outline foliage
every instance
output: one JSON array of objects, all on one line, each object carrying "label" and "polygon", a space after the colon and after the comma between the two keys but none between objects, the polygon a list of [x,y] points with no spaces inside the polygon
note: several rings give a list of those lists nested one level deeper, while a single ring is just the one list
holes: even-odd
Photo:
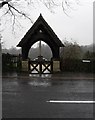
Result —
[{"label": "foliage", "polygon": [[2,57],[2,69],[3,73],[5,71],[11,71],[16,70],[16,71],[21,69],[21,59],[20,61],[19,56],[15,56],[7,53],[8,54],[4,54],[3,52]]},{"label": "foliage", "polygon": [[[83,52],[83,45],[82,47],[75,43],[73,43],[65,42],[65,48],[61,50],[60,58],[61,60],[61,69],[62,71],[77,72],[95,72],[95,52],[93,52],[89,50],[84,50]],[[17,49],[12,47],[12,48],[7,50],[7,49],[4,50],[3,48],[2,52],[3,50],[2,59],[3,70],[13,70],[13,69],[17,70],[17,68],[12,64],[14,63],[10,60],[12,60],[13,56],[18,56],[19,59],[19,54],[21,53],[21,50],[17,50]],[[44,45],[42,47],[42,53],[43,57],[47,59],[48,61],[52,57],[50,49],[49,50],[48,46]],[[29,54],[30,54],[29,56],[31,60],[32,58],[32,60],[36,57],[38,57],[39,53],[39,49],[38,47],[36,48],[31,48]],[[21,65],[21,61],[20,58],[17,63],[18,65],[18,69],[20,69]],[[90,60],[90,62],[83,62],[83,60]],[[5,51],[5,55],[4,53]]]},{"label": "foliage", "polygon": [[62,71],[71,72],[95,72],[95,67],[94,69],[95,61],[94,60],[87,63],[85,63],[80,59],[66,59],[62,62],[61,63],[61,69]]},{"label": "foliage", "polygon": [[83,58],[85,59],[89,59],[90,60],[95,59],[95,52],[93,52],[87,51],[86,53],[85,51]]},{"label": "foliage", "polygon": [[67,41],[64,43],[65,47],[61,50],[61,58],[62,60],[67,59],[81,59],[81,51],[82,53],[81,48],[77,43],[71,43]]},{"label": "foliage", "polygon": [[[70,43],[66,41],[65,44],[65,49],[64,47],[61,51],[61,70],[64,71],[71,71],[76,72],[74,71],[81,72],[94,72],[95,70],[95,68],[93,67],[95,64],[95,52],[89,51],[87,50],[89,49],[85,50],[84,51],[85,47],[83,50],[83,45],[82,47],[80,46],[76,43]],[[88,60],[90,60],[90,62],[83,62],[83,59]]]}]

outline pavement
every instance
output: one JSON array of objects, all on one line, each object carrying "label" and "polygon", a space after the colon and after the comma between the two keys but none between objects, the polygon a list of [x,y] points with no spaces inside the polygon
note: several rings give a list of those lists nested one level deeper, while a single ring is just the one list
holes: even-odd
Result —
[{"label": "pavement", "polygon": [[94,81],[94,76],[93,74],[79,73],[74,73],[52,74],[37,75],[33,74],[27,75],[23,74],[19,75],[15,73],[7,73],[9,74],[4,74],[2,80],[2,86],[3,90],[2,95],[2,114],[3,118],[93,118],[93,103],[66,103],[62,103],[46,102],[51,100],[56,101],[93,101]]}]

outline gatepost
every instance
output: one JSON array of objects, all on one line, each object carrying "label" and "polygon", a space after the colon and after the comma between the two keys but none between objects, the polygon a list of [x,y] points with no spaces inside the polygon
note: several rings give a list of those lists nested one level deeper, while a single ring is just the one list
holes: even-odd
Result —
[{"label": "gatepost", "polygon": [[29,60],[22,60],[22,71],[29,71]]},{"label": "gatepost", "polygon": [[58,59],[54,59],[52,60],[53,64],[53,72],[60,72],[60,60]]}]

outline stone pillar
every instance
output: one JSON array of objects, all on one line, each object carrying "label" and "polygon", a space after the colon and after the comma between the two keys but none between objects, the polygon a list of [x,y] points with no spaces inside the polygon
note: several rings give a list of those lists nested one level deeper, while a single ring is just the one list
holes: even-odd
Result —
[{"label": "stone pillar", "polygon": [[29,71],[29,61],[27,60],[23,60],[22,63],[22,71]]},{"label": "stone pillar", "polygon": [[53,72],[60,72],[60,60],[54,60],[52,61],[53,63]]}]

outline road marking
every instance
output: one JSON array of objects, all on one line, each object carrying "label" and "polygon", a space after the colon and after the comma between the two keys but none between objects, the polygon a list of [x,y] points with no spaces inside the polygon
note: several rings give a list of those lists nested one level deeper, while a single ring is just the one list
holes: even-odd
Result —
[{"label": "road marking", "polygon": [[95,101],[64,101],[54,100],[50,100],[45,102],[54,103],[65,103],[63,104],[67,103],[80,104],[91,104],[95,103]]}]

